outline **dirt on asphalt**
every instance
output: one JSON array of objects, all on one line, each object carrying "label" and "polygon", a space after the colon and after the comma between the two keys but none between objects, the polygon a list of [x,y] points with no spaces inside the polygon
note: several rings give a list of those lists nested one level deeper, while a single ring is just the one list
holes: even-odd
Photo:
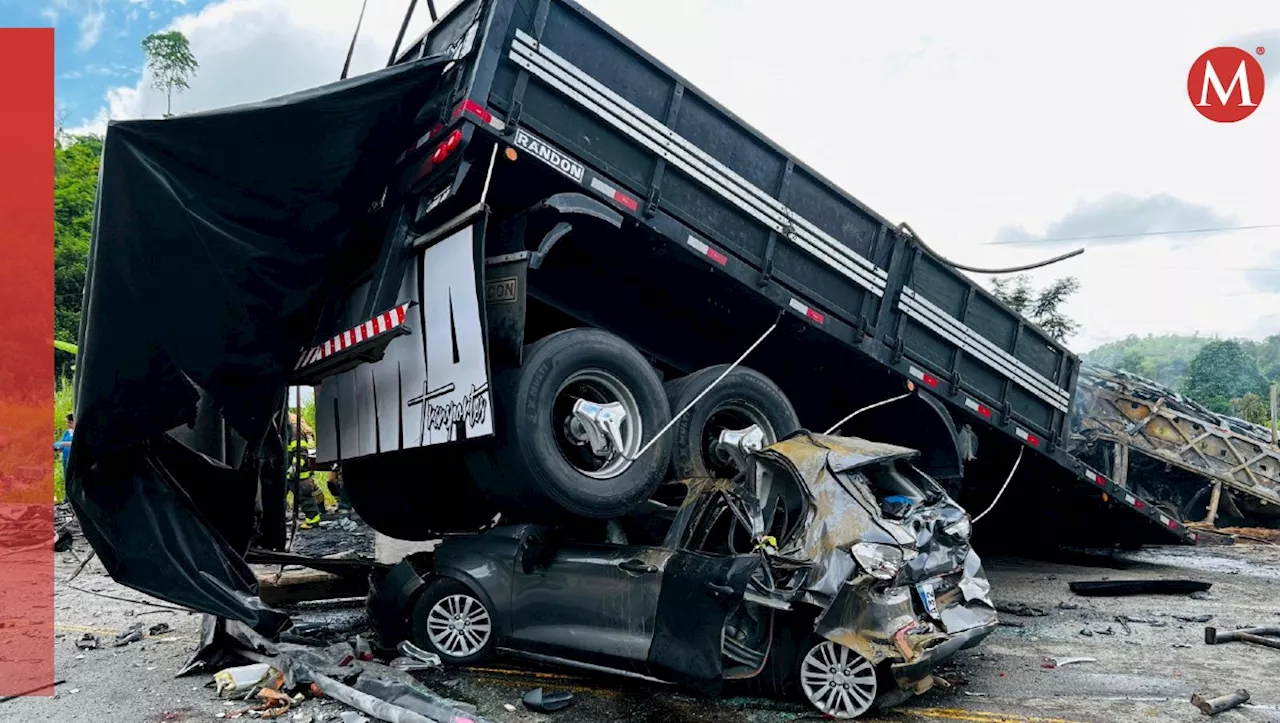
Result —
[{"label": "dirt on asphalt", "polygon": [[[1044,723],[1199,720],[1203,716],[1187,702],[1193,693],[1223,695],[1243,686],[1253,695],[1249,704],[1215,717],[1215,721],[1280,723],[1280,651],[1239,642],[1207,647],[1203,629],[1280,624],[1280,546],[1243,543],[1228,547],[1151,548],[1106,559],[1081,557],[1050,561],[995,556],[985,560],[996,602],[1020,614],[1001,613],[1002,626],[977,648],[962,653],[939,674],[953,684],[922,695],[901,708],[868,717],[871,721],[956,721]],[[155,607],[165,604],[113,583],[95,560],[70,586],[60,581],[56,592],[56,677],[67,679],[52,697],[21,698],[0,703],[0,721],[217,721],[245,704],[219,701],[207,675],[174,678],[196,647],[201,618],[198,614]],[[425,672],[419,679],[442,695],[476,704],[479,714],[498,723],[611,721],[617,723],[668,721],[675,723],[747,721],[753,723],[815,719],[802,704],[745,697],[703,699],[674,688],[501,658],[482,668]],[[1071,580],[1190,578],[1213,583],[1207,596],[1078,597],[1067,589]],[[575,693],[575,705],[559,713],[541,716],[520,706],[521,693],[538,686]],[[363,540],[343,540],[330,528],[300,533],[315,535],[301,549],[316,547],[332,552],[365,546]],[[118,632],[140,622],[146,629],[163,621],[172,630],[119,648],[110,643]],[[297,710],[316,721],[337,720],[343,705],[330,701],[310,700]],[[64,581],[78,565],[72,552],[57,553],[56,578]],[[79,650],[75,641],[87,632],[101,636],[103,648]],[[1068,657],[1093,659],[1054,667]],[[82,557],[89,551],[79,539],[74,552]]]}]

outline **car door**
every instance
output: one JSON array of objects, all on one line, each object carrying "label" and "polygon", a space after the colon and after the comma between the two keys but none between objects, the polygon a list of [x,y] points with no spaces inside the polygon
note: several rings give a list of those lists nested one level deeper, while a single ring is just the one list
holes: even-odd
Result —
[{"label": "car door", "polygon": [[680,683],[712,695],[720,691],[724,673],[724,630],[727,620],[744,602],[745,591],[751,577],[763,563],[763,557],[754,550],[753,533],[739,515],[751,510],[730,508],[736,501],[731,497],[715,492],[694,505],[699,508],[683,518],[689,527],[673,531],[674,548],[663,570],[652,641],[648,656],[649,675],[660,679]]},{"label": "car door", "polygon": [[654,631],[661,586],[672,552],[661,548],[599,542],[571,532],[536,528],[522,549],[516,566],[512,602],[512,646],[524,651],[553,656],[643,674]]}]

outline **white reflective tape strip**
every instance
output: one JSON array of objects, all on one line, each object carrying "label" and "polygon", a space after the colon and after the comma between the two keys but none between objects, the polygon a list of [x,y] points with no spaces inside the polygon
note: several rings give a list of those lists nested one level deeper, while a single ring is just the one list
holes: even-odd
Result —
[{"label": "white reflective tape strip", "polygon": [[355,343],[358,343],[364,341],[365,337],[363,325],[353,328],[352,333],[353,339]]},{"label": "white reflective tape strip", "polygon": [[808,316],[810,310],[808,306],[794,298],[790,298],[789,307],[804,315]]},{"label": "white reflective tape strip", "polygon": [[324,355],[327,356],[331,354],[333,350],[333,340],[325,341],[324,348]]},{"label": "white reflective tape strip", "polygon": [[692,248],[705,255],[709,249],[708,245],[695,237],[691,236],[688,239],[687,244]]},{"label": "white reflective tape strip", "polygon": [[1169,526],[1171,521],[1171,519],[1161,514],[1160,519],[1163,525]]},{"label": "white reflective tape strip", "polygon": [[[878,296],[883,296],[887,273],[774,200],[763,208],[759,199],[752,199],[742,189],[763,193],[727,169],[720,170],[690,157],[693,145],[635,109],[629,114],[624,108],[630,104],[545,49],[541,55],[516,43],[510,55],[514,62],[629,135],[634,139],[779,233],[787,235],[795,244]],[[657,128],[636,127],[641,120],[654,124]],[[550,62],[553,56],[561,67]],[[676,139],[688,147],[676,145]]]},{"label": "white reflective tape strip", "polygon": [[1030,441],[1031,437],[1030,433],[1020,428],[1015,428],[1016,435],[1025,441]]},{"label": "white reflective tape strip", "polygon": [[597,177],[593,176],[589,185],[594,189],[600,192],[612,200],[617,191],[615,188],[601,180]]},{"label": "white reflective tape strip", "polygon": [[1056,395],[1044,387],[1027,380],[1021,373],[984,353],[969,340],[937,322],[928,313],[922,312],[906,303],[904,299],[900,306],[908,316],[916,319],[942,337],[958,346],[975,358],[1001,373],[1028,391],[1052,406],[1064,412],[1068,411],[1068,401],[1065,395]]},{"label": "white reflective tape strip", "polygon": [[342,339],[343,348],[350,346],[353,342],[352,335],[351,331],[343,332]]},{"label": "white reflective tape strip", "polygon": [[374,321],[367,321],[363,326],[365,336],[368,338],[373,336],[378,333],[375,329]]},{"label": "white reflective tape strip", "polygon": [[965,398],[964,402],[966,407],[970,408],[974,411],[980,411],[982,405],[975,401],[969,398]]},{"label": "white reflective tape strip", "polygon": [[921,370],[913,366],[909,368],[909,374],[914,377],[922,381],[923,381],[925,377],[925,373]]},{"label": "white reflective tape strip", "polygon": [[380,314],[374,321],[377,333],[381,333],[387,330],[389,326],[386,321],[386,314]]},{"label": "white reflective tape strip", "polygon": [[1136,503],[1136,499],[1133,495],[1125,494],[1125,501],[1132,505]]},{"label": "white reflective tape strip", "polygon": [[[532,60],[545,59],[545,70],[568,82],[577,84],[582,90],[592,93],[613,107],[613,111],[631,122],[637,130],[668,144],[670,148],[686,155],[686,160],[704,165],[704,172],[716,172],[736,186],[735,190],[748,196],[747,200],[781,215],[789,221],[806,226],[808,230],[835,243],[839,243],[809,221],[796,214],[768,193],[754,185],[690,141],[677,134],[655,118],[649,115],[585,72],[535,40],[525,32],[518,30],[512,50],[519,50]],[[887,272],[851,250],[844,249],[850,258],[882,278],[887,278]],[[857,204],[862,211],[873,217],[873,213]]]},{"label": "white reflective tape strip", "polygon": [[1025,382],[1023,386],[1032,385],[1049,394],[1060,397],[1068,403],[1071,399],[1065,390],[977,332],[963,324],[912,289],[904,287],[901,305],[905,308],[912,307],[923,315],[931,318],[972,343],[975,348],[973,353],[995,367],[1007,367],[1013,376],[1020,376]]}]

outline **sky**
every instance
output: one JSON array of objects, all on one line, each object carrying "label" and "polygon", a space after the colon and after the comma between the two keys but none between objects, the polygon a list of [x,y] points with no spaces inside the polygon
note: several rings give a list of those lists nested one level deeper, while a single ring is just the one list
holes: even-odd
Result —
[{"label": "sky", "polygon": [[[995,0],[979,2],[853,3],[842,0],[584,0],[582,4],[725,106],[888,219],[908,222],[931,248],[960,264],[1002,267],[1031,262],[1083,247],[1085,254],[1032,273],[1038,285],[1071,274],[1082,287],[1065,309],[1082,327],[1067,344],[1078,353],[1129,335],[1174,333],[1256,338],[1280,333],[1280,5],[1266,0],[1208,3],[1179,0],[1050,4]],[[165,97],[148,86],[140,42],[147,32],[175,28],[185,33],[201,66],[189,89],[173,99],[176,114],[257,100],[337,80],[360,8],[360,0],[0,0],[0,24],[56,27],[57,99],[65,127],[72,132],[101,132],[109,118],[159,117]],[[1200,53],[1222,44],[1257,49],[1271,88],[1255,113],[1238,124],[1215,124],[1198,115],[1187,96],[1187,72]],[[408,0],[370,0],[352,66],[358,74],[384,65]],[[409,29],[411,39],[430,24],[423,0]]]}]

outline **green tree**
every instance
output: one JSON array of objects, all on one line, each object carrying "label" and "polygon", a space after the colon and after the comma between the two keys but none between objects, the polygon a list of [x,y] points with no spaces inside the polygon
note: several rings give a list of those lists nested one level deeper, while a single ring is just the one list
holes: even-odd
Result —
[{"label": "green tree", "polygon": [[146,68],[151,74],[153,88],[166,92],[166,110],[165,117],[171,117],[171,97],[175,90],[179,92],[190,87],[189,81],[199,68],[197,60],[190,49],[188,39],[179,31],[172,31],[150,34],[143,39],[142,46],[147,58]]},{"label": "green tree", "polygon": [[[86,268],[89,252],[102,143],[101,137],[91,136],[70,136],[55,142],[54,235],[54,335],[57,341],[77,343]],[[70,364],[70,355],[58,353],[59,365]]]},{"label": "green tree", "polygon": [[1238,398],[1232,399],[1230,403],[1232,414],[1253,424],[1267,425],[1269,421],[1269,405],[1260,395],[1250,392]]},{"label": "green tree", "polygon": [[1266,382],[1258,370],[1257,363],[1240,342],[1232,340],[1211,342],[1205,345],[1190,363],[1182,392],[1217,413],[1232,414],[1231,400],[1243,398],[1249,393],[1262,397],[1266,389]]},{"label": "green tree", "polygon": [[1028,274],[1021,274],[1013,277],[993,279],[991,292],[1001,301],[1037,324],[1052,338],[1061,342],[1073,336],[1079,329],[1079,324],[1059,309],[1079,288],[1079,281],[1074,277],[1065,277],[1054,281],[1040,291],[1033,290]]}]

